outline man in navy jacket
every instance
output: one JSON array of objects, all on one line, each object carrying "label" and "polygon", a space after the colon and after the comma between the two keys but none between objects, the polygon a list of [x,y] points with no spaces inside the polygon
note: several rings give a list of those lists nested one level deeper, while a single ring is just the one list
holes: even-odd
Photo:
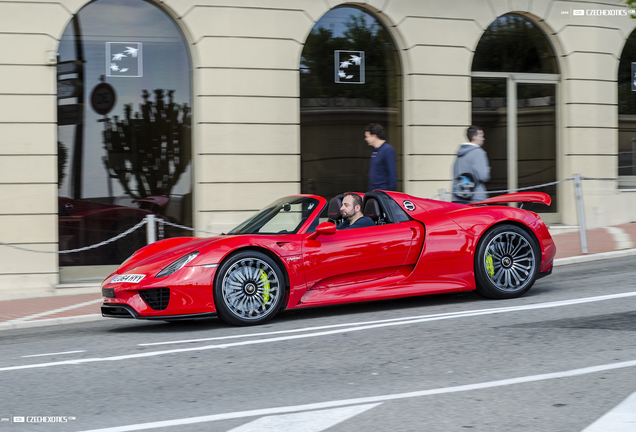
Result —
[{"label": "man in navy jacket", "polygon": [[371,156],[369,170],[369,191],[376,190],[382,190],[395,191],[397,188],[397,176],[395,150],[386,141],[385,129],[379,124],[369,124],[365,129],[365,141],[374,148]]}]

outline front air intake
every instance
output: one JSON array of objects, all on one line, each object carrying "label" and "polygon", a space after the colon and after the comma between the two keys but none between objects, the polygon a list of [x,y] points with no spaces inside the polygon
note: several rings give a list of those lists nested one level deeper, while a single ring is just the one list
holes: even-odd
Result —
[{"label": "front air intake", "polygon": [[154,289],[148,289],[139,291],[140,296],[147,305],[154,310],[164,310],[168,307],[170,295],[170,288],[158,288]]}]

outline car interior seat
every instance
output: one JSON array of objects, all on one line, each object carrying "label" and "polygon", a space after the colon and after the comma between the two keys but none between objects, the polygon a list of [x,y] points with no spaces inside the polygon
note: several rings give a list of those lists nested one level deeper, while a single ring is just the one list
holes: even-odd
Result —
[{"label": "car interior seat", "polygon": [[374,198],[367,198],[364,205],[364,210],[363,212],[364,216],[370,217],[376,225],[381,225],[386,223],[386,219],[384,214],[381,210],[378,201]]},{"label": "car interior seat", "polygon": [[342,216],[340,210],[342,205],[342,201],[343,195],[338,195],[330,200],[328,207],[328,221],[336,224],[337,226],[341,222]]}]

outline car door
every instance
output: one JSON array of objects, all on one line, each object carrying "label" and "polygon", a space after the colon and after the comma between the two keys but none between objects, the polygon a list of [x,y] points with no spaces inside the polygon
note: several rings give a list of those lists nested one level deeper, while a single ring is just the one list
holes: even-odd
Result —
[{"label": "car door", "polygon": [[384,278],[393,274],[410,258],[418,254],[408,254],[415,239],[421,238],[423,227],[415,221],[405,222],[361,228],[340,230],[331,235],[321,235],[314,239],[307,238],[311,235],[306,235],[303,240],[303,247],[304,269],[308,290],[327,289],[348,284],[355,284]]}]

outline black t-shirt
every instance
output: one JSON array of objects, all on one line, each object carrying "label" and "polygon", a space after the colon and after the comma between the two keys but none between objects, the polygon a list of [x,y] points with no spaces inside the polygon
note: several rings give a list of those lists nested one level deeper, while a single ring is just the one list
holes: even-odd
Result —
[{"label": "black t-shirt", "polygon": [[364,216],[356,220],[353,225],[350,225],[348,220],[343,221],[337,228],[337,230],[358,228],[374,226],[375,224],[371,218],[366,216]]}]

